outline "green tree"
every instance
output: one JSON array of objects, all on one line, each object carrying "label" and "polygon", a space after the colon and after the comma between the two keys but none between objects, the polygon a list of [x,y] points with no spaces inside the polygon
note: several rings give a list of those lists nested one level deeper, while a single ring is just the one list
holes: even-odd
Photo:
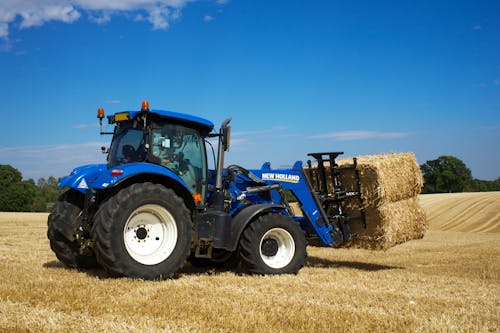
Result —
[{"label": "green tree", "polygon": [[34,198],[37,194],[37,188],[35,184],[32,180],[27,181],[23,181],[21,172],[9,165],[0,165],[0,211],[33,211],[33,206]]},{"label": "green tree", "polygon": [[471,172],[467,167],[464,162],[457,158],[452,156],[441,156],[435,160],[430,160],[420,166],[425,182],[423,192],[428,193],[457,192],[461,192],[469,185],[472,180]]},{"label": "green tree", "polygon": [[498,179],[492,181],[484,180],[474,179],[469,182],[465,188],[465,191],[474,192],[495,191],[500,191],[500,178],[496,178]]},{"label": "green tree", "polygon": [[48,210],[49,206],[57,201],[59,197],[65,190],[58,188],[58,179],[52,176],[50,176],[47,180],[43,177],[39,179],[37,183],[37,187],[39,191],[39,193],[36,199],[37,203],[36,211],[44,211]]}]

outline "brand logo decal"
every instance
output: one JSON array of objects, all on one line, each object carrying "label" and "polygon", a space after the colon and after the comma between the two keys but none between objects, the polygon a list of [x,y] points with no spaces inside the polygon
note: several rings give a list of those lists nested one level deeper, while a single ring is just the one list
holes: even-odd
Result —
[{"label": "brand logo decal", "polygon": [[298,183],[300,180],[300,176],[298,175],[289,174],[273,173],[263,173],[261,178],[264,180],[273,180],[283,182]]}]

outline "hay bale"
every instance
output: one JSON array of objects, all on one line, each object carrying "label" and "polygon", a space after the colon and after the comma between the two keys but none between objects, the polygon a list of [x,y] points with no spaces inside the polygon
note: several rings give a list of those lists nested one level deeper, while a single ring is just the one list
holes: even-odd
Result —
[{"label": "hay bale", "polygon": [[[388,154],[359,156],[357,168],[360,174],[361,188],[365,204],[377,206],[389,202],[394,202],[414,197],[420,194],[423,183],[423,178],[419,166],[413,153],[392,153]],[[350,170],[346,170],[341,172],[346,189],[352,189],[356,187],[356,180],[354,171]],[[337,161],[338,166],[352,166],[353,162],[352,158],[344,158]],[[327,170],[328,191],[333,192],[333,182]],[[312,171],[312,176],[315,188],[319,188],[316,179],[317,170],[315,166]],[[325,166],[330,165],[325,162]]]},{"label": "hay bale", "polygon": [[412,198],[383,204],[377,207],[370,206],[366,208],[366,215],[367,229],[364,229],[361,223],[352,223],[351,228],[354,237],[352,241],[343,245],[346,247],[369,248],[368,249],[384,250],[413,239],[418,239],[423,237],[427,228],[426,217],[425,212],[419,203],[419,197]]},{"label": "hay bale", "polygon": [[[367,202],[376,201],[375,204],[381,204],[389,202],[394,202],[411,198],[420,194],[423,183],[423,178],[419,166],[413,153],[390,153],[392,154],[372,155],[362,156],[358,157],[358,169],[360,173],[363,194]],[[339,166],[352,165],[352,159],[343,159],[338,161]],[[354,179],[353,171],[350,179]]]},{"label": "hay bale", "polygon": [[[354,240],[345,245],[372,249],[386,249],[409,240],[423,237],[427,227],[425,213],[419,204],[418,199],[423,183],[423,179],[419,166],[413,153],[392,153],[388,154],[363,156],[358,157],[357,169],[359,173],[367,226],[365,230],[359,221],[352,221],[350,225],[354,235]],[[345,190],[354,190],[356,186],[356,179],[354,170],[342,170],[341,175]],[[359,207],[357,199],[352,199],[346,202],[346,214],[353,216],[359,215]],[[312,181],[314,187],[318,189],[319,185],[317,181],[318,175],[317,167],[312,170],[304,170]],[[351,157],[337,160],[338,166],[353,166],[353,161]],[[327,184],[329,193],[333,193],[333,182],[327,170]]]},{"label": "hay bale", "polygon": [[302,217],[303,215],[303,213],[300,204],[297,202],[289,202],[289,205],[291,209],[294,216],[297,216]]}]

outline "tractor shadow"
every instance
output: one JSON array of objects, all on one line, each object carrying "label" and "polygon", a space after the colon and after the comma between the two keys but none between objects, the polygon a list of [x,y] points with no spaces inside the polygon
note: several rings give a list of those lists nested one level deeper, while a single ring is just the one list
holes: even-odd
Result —
[{"label": "tractor shadow", "polygon": [[[316,268],[345,268],[373,272],[385,270],[404,269],[404,267],[393,266],[370,263],[350,261],[334,261],[318,257],[308,256],[306,260],[305,267]],[[176,279],[183,276],[206,275],[217,275],[226,272],[233,272],[235,275],[242,276],[250,275],[239,266],[231,268],[223,267],[218,267],[207,265],[202,267],[194,266],[187,262],[186,265],[173,276],[172,279]],[[110,276],[107,272],[100,268],[86,269],[79,269],[69,268],[58,261],[54,260],[44,263],[42,266],[47,269],[58,269],[70,272],[74,272],[76,271],[84,273],[93,278],[104,279],[116,279],[116,277]]]},{"label": "tractor shadow", "polygon": [[312,256],[308,256],[306,260],[305,267],[318,268],[345,268],[354,269],[373,272],[373,271],[377,271],[397,269],[404,269],[404,267],[384,265],[372,263],[359,262],[351,261],[334,261],[322,258]]},{"label": "tractor shadow", "polygon": [[80,269],[70,268],[66,266],[60,262],[56,260],[52,260],[54,261],[50,261],[43,264],[42,267],[48,269],[58,269],[63,270],[69,272],[82,272],[93,278],[105,279],[112,278],[111,276],[102,269],[100,268],[84,269]]},{"label": "tractor shadow", "polygon": [[[177,272],[171,279],[176,279],[188,275],[215,275],[219,273],[228,272],[233,272],[237,274],[239,273],[238,269],[233,269],[208,265],[202,267],[194,266],[187,262],[184,267]],[[104,279],[118,279],[110,275],[102,268],[82,269],[70,268],[66,266],[57,260],[53,260],[42,264],[42,267],[46,269],[56,269],[65,271],[70,272],[80,272],[84,273],[93,278]]]},{"label": "tractor shadow", "polygon": [[238,273],[237,269],[234,268],[222,267],[214,265],[199,266],[195,266],[189,263],[188,263],[177,273],[179,276],[184,275],[215,275],[219,273],[229,272]]}]

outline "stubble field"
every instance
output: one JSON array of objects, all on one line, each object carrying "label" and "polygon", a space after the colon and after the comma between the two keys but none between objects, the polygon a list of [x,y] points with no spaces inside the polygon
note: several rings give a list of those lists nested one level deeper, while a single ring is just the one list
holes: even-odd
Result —
[{"label": "stubble field", "polygon": [[64,268],[50,250],[46,234],[46,214],[0,213],[0,332],[16,331],[49,332],[55,331],[218,332],[438,332],[499,332],[500,325],[500,192],[467,194],[424,195],[419,198],[428,215],[429,230],[423,239],[408,242],[385,251],[375,251],[356,249],[336,249],[308,247],[307,265],[295,276],[258,276],[238,275],[232,272],[197,269],[187,265],[177,279],[156,282],[124,279],[110,279],[100,270],[81,272]]}]

